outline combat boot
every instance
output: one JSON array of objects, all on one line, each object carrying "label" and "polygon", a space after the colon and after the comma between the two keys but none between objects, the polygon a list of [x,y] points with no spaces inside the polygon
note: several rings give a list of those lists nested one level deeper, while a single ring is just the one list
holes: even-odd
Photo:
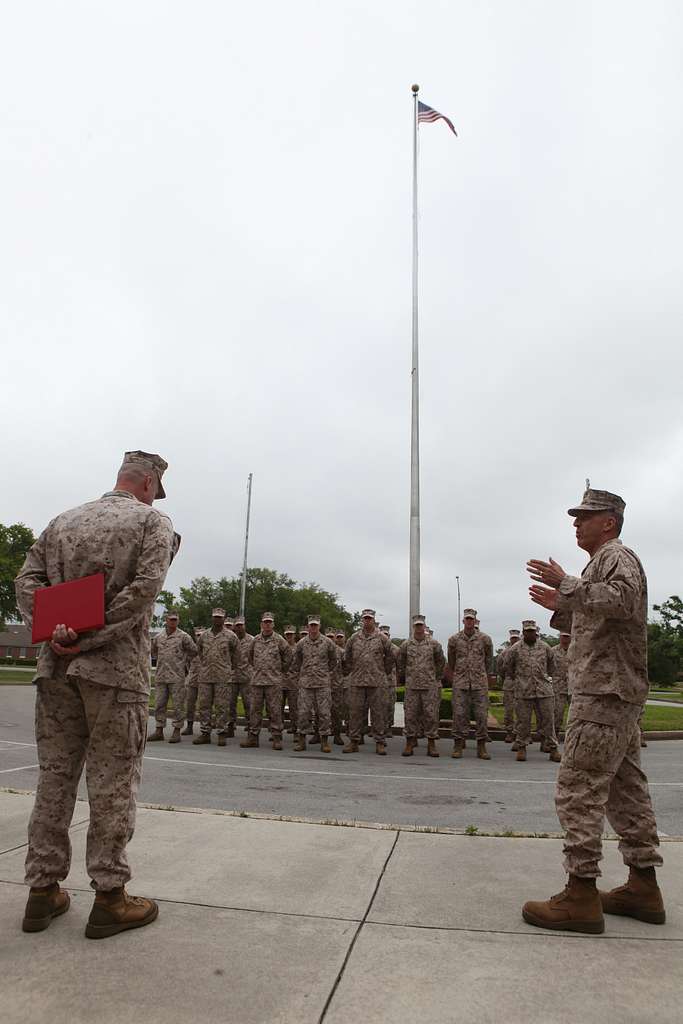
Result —
[{"label": "combat boot", "polygon": [[333,739],[334,745],[342,746],[344,745],[344,741],[341,735],[341,734],[338,733],[334,735]]},{"label": "combat boot", "polygon": [[515,752],[520,750],[520,745],[516,740],[512,743],[511,750],[511,751]]},{"label": "combat boot", "polygon": [[408,756],[412,756],[414,750],[415,742],[411,737],[406,737],[405,746],[401,756],[407,757]]},{"label": "combat boot", "polygon": [[230,723],[227,727],[227,731],[226,734],[228,738],[233,738],[235,734],[235,727],[234,723]]},{"label": "combat boot", "polygon": [[164,741],[164,730],[162,726],[157,726],[155,732],[147,737],[147,742],[160,741]]},{"label": "combat boot", "polygon": [[376,744],[376,754],[381,755],[386,755],[387,753],[386,745],[384,741],[377,741]]},{"label": "combat boot", "polygon": [[648,743],[645,739],[644,735],[641,734],[640,743],[641,748],[645,748],[648,747]]},{"label": "combat boot", "polygon": [[560,763],[562,759],[560,752],[556,749],[549,751],[549,761],[556,763]]},{"label": "combat boot", "polygon": [[283,749],[282,737],[273,737],[272,742],[272,749],[280,751]]},{"label": "combat boot", "polygon": [[655,924],[664,924],[666,918],[662,895],[657,883],[655,867],[641,869],[630,866],[628,882],[608,892],[599,892],[603,911],[608,914],[631,917],[646,923]]},{"label": "combat boot", "polygon": [[436,739],[432,738],[428,738],[428,742],[427,755],[431,757],[439,757],[440,755],[437,747],[437,743]]},{"label": "combat boot", "polygon": [[168,743],[177,743],[181,742],[181,731],[179,727],[174,727],[172,735],[169,739]]},{"label": "combat boot", "polygon": [[181,735],[193,735],[193,727],[194,723],[193,720],[188,720],[186,726],[184,730],[182,730]]},{"label": "combat boot", "polygon": [[513,743],[514,739],[514,736],[511,732],[507,732],[504,738],[504,742],[507,743]]},{"label": "combat boot", "polygon": [[453,751],[450,757],[458,759],[463,757],[464,741],[461,739],[454,740]]},{"label": "combat boot", "polygon": [[320,744],[321,740],[319,733],[315,732],[309,739],[309,745],[316,745]]},{"label": "combat boot", "polygon": [[304,734],[296,734],[293,750],[296,752],[302,752],[306,750],[306,738]]},{"label": "combat boot", "polygon": [[226,734],[219,732],[217,740],[217,746],[222,747],[226,746],[227,742]]},{"label": "combat boot", "polygon": [[70,904],[70,898],[68,893],[60,888],[59,883],[54,883],[46,887],[31,887],[22,923],[22,931],[27,932],[35,932],[44,930],[49,927],[52,919],[68,911]]},{"label": "combat boot", "polygon": [[259,747],[259,737],[251,734],[247,734],[249,735],[240,742],[240,748],[248,748]]},{"label": "combat boot", "polygon": [[530,901],[524,904],[522,914],[526,922],[537,927],[594,934],[604,933],[604,921],[602,905],[595,878],[585,878],[569,874],[566,888],[560,893],[543,902]]},{"label": "combat boot", "polygon": [[520,762],[524,762],[527,760],[526,751],[526,746],[519,746],[517,752],[516,757],[516,761]]},{"label": "combat boot", "polygon": [[110,937],[125,930],[144,926],[151,923],[157,918],[159,909],[155,901],[146,898],[130,896],[125,892],[125,887],[121,886],[109,892],[98,891],[86,927],[85,936],[93,939]]},{"label": "combat boot", "polygon": [[486,743],[484,740],[478,740],[477,743],[477,758],[486,760],[490,760],[491,758],[490,754],[487,752]]},{"label": "combat boot", "polygon": [[201,732],[198,736],[193,739],[193,745],[210,744],[211,742],[211,736],[209,732]]},{"label": "combat boot", "polygon": [[346,754],[351,753],[357,753],[359,749],[358,743],[350,739],[346,746],[345,745],[342,752]]},{"label": "combat boot", "polygon": [[331,753],[332,749],[328,741],[328,736],[322,734],[321,739],[321,752],[326,753]]}]

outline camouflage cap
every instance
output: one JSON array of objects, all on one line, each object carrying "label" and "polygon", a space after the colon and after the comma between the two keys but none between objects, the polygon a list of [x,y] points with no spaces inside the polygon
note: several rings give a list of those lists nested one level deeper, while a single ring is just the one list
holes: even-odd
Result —
[{"label": "camouflage cap", "polygon": [[572,516],[584,511],[593,512],[614,512],[623,516],[625,508],[625,502],[621,497],[611,492],[589,488],[583,493],[581,505],[568,509],[568,514]]},{"label": "camouflage cap", "polygon": [[510,637],[514,636],[519,637],[521,631],[518,629],[510,629],[509,632]]},{"label": "camouflage cap", "polygon": [[234,625],[246,625],[246,621],[244,616],[237,616],[234,620]]},{"label": "camouflage cap", "polygon": [[426,616],[419,614],[417,614],[412,617],[412,625],[421,624],[426,624]]},{"label": "camouflage cap", "polygon": [[391,628],[389,625],[385,624],[379,626],[380,631],[386,632],[390,632]]},{"label": "camouflage cap", "polygon": [[296,629],[293,625],[289,624],[285,626],[283,635],[288,636],[286,635],[291,635],[296,634]]},{"label": "camouflage cap", "polygon": [[309,615],[307,619],[308,625],[315,624],[320,625],[321,619],[320,621],[320,616],[316,614],[311,614],[313,615]]},{"label": "camouflage cap", "polygon": [[336,634],[336,638],[343,637],[341,638],[345,638],[345,634],[344,631],[340,630],[337,630]]},{"label": "camouflage cap", "polygon": [[564,636],[571,637],[571,633],[566,631],[561,631],[559,635],[560,635],[560,637]]},{"label": "camouflage cap", "polygon": [[166,494],[162,484],[162,476],[168,467],[168,463],[159,455],[137,450],[133,451],[125,452],[122,464],[119,471],[120,473],[124,471],[127,465],[137,465],[146,470],[156,473],[158,480],[158,485],[155,499],[165,498]]},{"label": "camouflage cap", "polygon": [[523,620],[522,627],[523,631],[529,631],[527,630],[536,631],[538,628],[535,620]]},{"label": "camouflage cap", "polygon": [[220,617],[225,618],[226,614],[224,609],[220,608],[214,608],[212,611],[212,617]]},{"label": "camouflage cap", "polygon": [[262,614],[261,619],[262,623],[264,621],[270,621],[274,622],[274,617],[272,613],[273,612],[267,611]]},{"label": "camouflage cap", "polygon": [[168,611],[165,616],[167,620],[171,620],[173,619],[178,620],[179,616],[177,612],[175,611]]},{"label": "camouflage cap", "polygon": [[308,625],[302,625],[299,629],[299,634],[302,634],[307,633],[308,629]]},{"label": "camouflage cap", "polygon": [[361,618],[369,617],[374,619],[376,615],[375,610],[369,608],[365,608],[361,613]]},{"label": "camouflage cap", "polygon": [[477,610],[470,608],[466,608],[463,614],[463,618],[470,618],[477,619]]},{"label": "camouflage cap", "polygon": [[326,635],[331,637],[335,636],[335,632],[334,628],[330,627],[328,627],[325,632],[326,632]]}]

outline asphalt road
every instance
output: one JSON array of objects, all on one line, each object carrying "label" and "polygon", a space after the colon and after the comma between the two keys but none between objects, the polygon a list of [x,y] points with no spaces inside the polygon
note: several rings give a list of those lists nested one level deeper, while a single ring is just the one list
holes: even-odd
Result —
[{"label": "asphalt road", "polygon": [[[424,740],[413,758],[400,758],[403,742],[398,736],[388,742],[389,756],[377,757],[372,743],[361,747],[358,755],[343,755],[339,746],[328,756],[313,747],[303,754],[292,753],[292,738],[287,735],[283,752],[273,752],[263,732],[260,749],[240,749],[238,736],[221,749],[216,746],[193,746],[188,736],[179,744],[157,743],[147,746],[140,800],[153,804],[221,809],[308,818],[456,828],[475,827],[483,831],[558,832],[559,826],[552,801],[557,768],[533,745],[526,763],[516,763],[508,745],[498,742],[490,744],[491,762],[477,761],[472,739],[462,761],[450,759],[451,741],[440,740],[441,758],[427,758]],[[33,730],[34,688],[20,685],[0,687],[0,785],[29,790],[36,787],[37,769]],[[683,740],[653,741],[643,752],[643,766],[649,778],[661,835],[683,836]]]}]

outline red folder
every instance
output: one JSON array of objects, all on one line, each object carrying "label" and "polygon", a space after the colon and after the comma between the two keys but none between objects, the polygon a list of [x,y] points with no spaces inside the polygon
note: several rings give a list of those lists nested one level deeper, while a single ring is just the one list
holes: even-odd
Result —
[{"label": "red folder", "polygon": [[58,624],[63,624],[79,633],[99,628],[105,625],[104,594],[104,574],[100,573],[64,583],[39,589],[34,592],[32,639],[33,644],[51,639],[55,628]]}]

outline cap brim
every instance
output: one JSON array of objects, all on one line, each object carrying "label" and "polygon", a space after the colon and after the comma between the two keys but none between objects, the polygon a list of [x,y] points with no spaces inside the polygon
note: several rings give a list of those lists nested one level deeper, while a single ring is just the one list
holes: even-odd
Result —
[{"label": "cap brim", "polygon": [[158,481],[158,486],[156,495],[156,499],[161,499],[166,498],[166,493],[164,489],[161,480],[157,473]]},{"label": "cap brim", "polygon": [[580,506],[567,510],[567,515],[574,516],[581,512],[610,512],[612,510],[590,504],[583,504]]}]

